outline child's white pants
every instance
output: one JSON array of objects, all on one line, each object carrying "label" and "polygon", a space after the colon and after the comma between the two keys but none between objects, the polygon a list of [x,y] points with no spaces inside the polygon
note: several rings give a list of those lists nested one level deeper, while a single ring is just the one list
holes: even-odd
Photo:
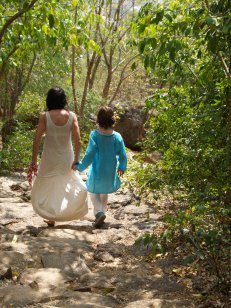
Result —
[{"label": "child's white pants", "polygon": [[90,194],[90,198],[92,203],[94,207],[94,214],[95,216],[98,212],[102,212],[105,213],[107,209],[108,195],[109,194],[102,194],[88,193]]}]

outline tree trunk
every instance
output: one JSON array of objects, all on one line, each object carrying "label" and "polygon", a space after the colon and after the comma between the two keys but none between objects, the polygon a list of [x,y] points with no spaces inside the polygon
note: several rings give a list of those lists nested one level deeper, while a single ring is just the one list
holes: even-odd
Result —
[{"label": "tree trunk", "polygon": [[84,109],[85,107],[86,101],[88,90],[89,81],[91,73],[90,68],[88,68],[87,73],[85,80],[84,89],[83,91],[81,103],[79,113],[80,117],[82,118],[84,113]]},{"label": "tree trunk", "polygon": [[227,100],[226,98],[228,109],[228,113],[229,111],[228,118],[228,147],[227,156],[229,172],[228,173],[228,185],[227,194],[225,202],[227,207],[230,207],[231,203],[231,88],[230,85],[227,89]]},{"label": "tree trunk", "polygon": [[8,99],[9,95],[8,82],[8,78],[6,74],[5,77],[5,88],[4,103],[4,108],[3,115],[3,119],[6,119],[8,114]]},{"label": "tree trunk", "polygon": [[[76,50],[76,46],[72,45],[71,65],[71,74],[72,72],[71,82],[73,98],[75,111],[76,114],[79,114],[77,99],[76,92],[75,81],[75,68]],[[77,14],[78,16],[77,9],[77,5],[75,8],[74,22],[74,26],[76,26],[77,20]]]},{"label": "tree trunk", "polygon": [[76,91],[75,82],[75,63],[76,47],[74,46],[72,46],[72,64],[71,62],[72,74],[71,82],[72,88],[73,99],[75,111],[76,115],[77,114],[79,113],[77,101]]},{"label": "tree trunk", "polygon": [[108,98],[111,84],[112,78],[113,73],[112,68],[113,67],[109,66],[107,72],[108,72],[106,81],[103,89],[102,96],[105,100],[106,99]]},{"label": "tree trunk", "polygon": [[[89,57],[89,53],[87,56],[87,72],[85,80],[84,88],[83,92],[82,97],[79,114],[80,114],[81,117],[83,117],[85,105],[86,104],[87,92],[88,94],[90,80],[92,76],[92,71],[93,67],[96,62],[97,57],[96,56],[96,52],[93,52],[91,59]],[[94,83],[94,78],[93,81]],[[97,67],[96,68],[97,70]]]},{"label": "tree trunk", "polygon": [[0,81],[4,76],[4,74],[6,70],[7,63],[9,59],[15,52],[18,48],[18,46],[15,46],[8,54],[5,59],[4,59],[0,68]]},{"label": "tree trunk", "polygon": [[89,82],[89,90],[92,90],[93,88],[94,83],[97,70],[101,60],[101,56],[97,56],[96,60],[93,67]]}]

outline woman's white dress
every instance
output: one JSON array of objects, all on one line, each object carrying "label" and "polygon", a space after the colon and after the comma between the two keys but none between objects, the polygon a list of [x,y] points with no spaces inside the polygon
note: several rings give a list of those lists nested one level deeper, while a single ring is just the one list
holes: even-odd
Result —
[{"label": "woman's white dress", "polygon": [[53,123],[51,118],[49,112],[46,112],[46,133],[41,162],[37,176],[33,184],[31,195],[32,205],[36,213],[45,219],[57,221],[68,221],[82,218],[88,212],[87,201],[87,191],[86,186],[77,171],[70,170],[74,159],[74,154],[71,139],[71,133],[73,118],[73,113],[69,112],[69,118],[66,124],[62,126],[58,126]]}]

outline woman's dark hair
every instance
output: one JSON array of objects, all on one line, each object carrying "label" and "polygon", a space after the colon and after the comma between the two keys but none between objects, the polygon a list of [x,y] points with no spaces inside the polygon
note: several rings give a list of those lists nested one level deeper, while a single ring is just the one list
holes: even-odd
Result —
[{"label": "woman's dark hair", "polygon": [[63,89],[59,87],[53,87],[55,88],[51,88],[47,93],[46,101],[46,105],[49,112],[49,110],[60,109],[64,109],[67,105],[67,100],[66,95]]},{"label": "woman's dark hair", "polygon": [[115,121],[114,116],[114,112],[112,108],[105,106],[107,107],[101,107],[98,112],[97,117],[97,123],[98,123],[100,127],[105,128],[105,129],[110,128],[114,125]]}]

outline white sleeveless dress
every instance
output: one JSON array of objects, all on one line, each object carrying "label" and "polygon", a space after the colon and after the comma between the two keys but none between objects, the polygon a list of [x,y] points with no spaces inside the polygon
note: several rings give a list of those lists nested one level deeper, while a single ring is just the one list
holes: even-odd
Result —
[{"label": "white sleeveless dress", "polygon": [[49,112],[46,112],[46,133],[42,156],[41,162],[37,176],[33,184],[31,195],[32,206],[37,214],[46,219],[57,221],[68,221],[82,218],[88,212],[87,199],[87,191],[86,186],[78,172],[70,169],[74,159],[74,154],[71,139],[71,131],[73,119],[73,113],[69,112],[69,118],[66,124],[62,126],[57,126],[52,121]]}]

